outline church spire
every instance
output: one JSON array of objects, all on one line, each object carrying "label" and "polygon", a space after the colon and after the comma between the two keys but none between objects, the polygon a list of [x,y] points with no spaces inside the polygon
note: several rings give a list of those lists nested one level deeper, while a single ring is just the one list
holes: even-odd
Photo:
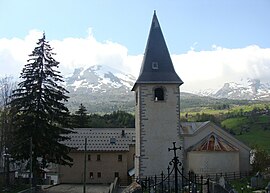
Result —
[{"label": "church spire", "polygon": [[137,84],[152,83],[171,83],[180,85],[184,83],[176,73],[174,69],[172,61],[164,38],[157,18],[155,10],[154,13],[150,30],[143,60],[141,67],[140,74],[132,90],[134,90]]}]

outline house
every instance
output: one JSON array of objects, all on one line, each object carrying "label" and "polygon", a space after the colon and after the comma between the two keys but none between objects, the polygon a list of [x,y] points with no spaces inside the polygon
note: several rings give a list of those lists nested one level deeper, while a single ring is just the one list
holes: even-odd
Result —
[{"label": "house", "polygon": [[[135,142],[135,132],[134,128],[76,128],[72,134],[68,134],[70,140],[64,141],[64,144],[74,149],[69,154],[73,159],[73,167],[65,166],[59,166],[59,183],[84,183],[84,172],[86,169],[86,183],[110,183],[114,181],[115,177],[119,178],[121,184],[127,184],[130,180],[128,171],[134,168]],[[84,167],[85,159],[86,154],[86,168]],[[85,144],[85,139],[87,140],[86,145]]]}]

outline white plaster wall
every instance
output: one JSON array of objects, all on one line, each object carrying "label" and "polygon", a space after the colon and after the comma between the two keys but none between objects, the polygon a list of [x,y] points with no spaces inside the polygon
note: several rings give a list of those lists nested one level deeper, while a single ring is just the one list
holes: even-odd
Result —
[{"label": "white plaster wall", "polygon": [[239,153],[237,152],[207,152],[191,151],[193,152],[188,152],[188,171],[192,171],[198,174],[224,173],[237,172],[239,172]]},{"label": "white plaster wall", "polygon": [[[136,163],[137,171],[136,175],[143,176],[155,175],[155,174],[159,175],[162,171],[166,172],[166,168],[173,157],[173,151],[169,152],[168,148],[172,147],[172,142],[177,142],[177,147],[180,147],[179,128],[180,121],[179,108],[180,103],[179,99],[180,95],[179,90],[179,86],[176,84],[163,84],[161,85],[151,84],[144,85],[146,84],[138,86],[140,87],[135,90],[139,92],[139,98],[138,103],[136,109],[136,116],[139,118],[136,118],[136,146],[136,156],[139,157]],[[154,89],[158,86],[162,86],[165,91],[165,101],[154,101]],[[178,154],[180,157],[180,152],[178,149]]]},{"label": "white plaster wall", "polygon": [[[86,183],[112,183],[115,177],[115,172],[119,172],[119,178],[121,179],[120,183],[124,183],[121,185],[125,185],[128,181],[128,170],[132,168],[133,166],[132,160],[135,148],[131,147],[129,152],[87,152],[87,156],[91,154],[91,160],[87,159],[86,164]],[[77,152],[72,152],[68,155],[73,158],[73,163],[72,167],[60,165],[59,168],[59,183],[83,183],[84,177],[84,152],[79,152],[75,151]],[[97,162],[96,157],[98,153],[101,157],[101,160]],[[122,161],[118,161],[118,155],[122,155]],[[97,176],[98,171],[101,173],[101,177],[99,179]],[[93,178],[90,178],[90,172],[93,172],[94,175]]]},{"label": "white plaster wall", "polygon": [[[241,172],[245,172],[250,170],[249,158],[250,154],[249,150],[246,146],[236,139],[231,135],[224,131],[222,129],[215,125],[211,123],[210,123],[198,132],[195,132],[195,135],[189,136],[185,136],[184,139],[184,149],[187,149],[192,146],[196,144],[211,133],[213,132],[220,136],[231,144],[239,149],[239,169]],[[186,159],[185,161],[185,166],[187,166]]]}]

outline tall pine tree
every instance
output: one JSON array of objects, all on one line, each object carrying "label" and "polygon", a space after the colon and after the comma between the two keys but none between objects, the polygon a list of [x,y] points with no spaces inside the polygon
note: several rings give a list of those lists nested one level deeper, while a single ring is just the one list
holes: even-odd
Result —
[{"label": "tall pine tree", "polygon": [[72,131],[63,128],[67,126],[67,122],[69,115],[69,111],[64,103],[68,100],[67,94],[68,92],[61,84],[63,78],[57,70],[59,63],[52,56],[56,54],[52,52],[52,49],[45,37],[45,33],[43,33],[43,37],[37,41],[37,45],[29,56],[30,58],[23,69],[20,77],[23,81],[18,84],[18,88],[13,91],[11,105],[14,120],[13,123],[15,130],[14,136],[15,138],[12,150],[12,154],[16,160],[30,160],[30,142],[32,139],[32,163],[34,178],[39,174],[40,169],[46,167],[46,164],[50,162],[65,165],[71,165],[72,159],[67,155],[71,149],[60,142],[67,139],[60,134],[66,134]]},{"label": "tall pine tree", "polygon": [[80,104],[79,108],[76,112],[75,110],[75,116],[74,125],[75,127],[84,128],[88,126],[88,120],[87,111],[86,107],[82,104]]}]

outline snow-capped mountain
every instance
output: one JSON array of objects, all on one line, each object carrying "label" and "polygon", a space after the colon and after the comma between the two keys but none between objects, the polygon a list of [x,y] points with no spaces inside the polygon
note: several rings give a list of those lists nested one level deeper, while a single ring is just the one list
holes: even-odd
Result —
[{"label": "snow-capped mountain", "polygon": [[129,74],[124,73],[119,70],[107,66],[95,65],[97,66],[92,66],[86,69],[82,68],[75,69],[73,74],[70,76],[66,78],[66,86],[70,92],[80,91],[87,92],[96,93],[94,92],[102,93],[107,92],[113,89],[119,89],[123,91],[128,92],[130,91],[135,81],[135,77]]},{"label": "snow-capped mountain", "polygon": [[208,96],[211,96],[217,98],[239,99],[242,100],[242,99],[251,100],[270,100],[270,84],[268,83],[261,83],[259,79],[246,79],[236,83],[235,82],[225,83],[223,87],[215,92],[210,93]]},{"label": "snow-capped mountain", "polygon": [[[133,92],[131,92],[132,87],[136,80],[132,75],[124,73],[117,69],[102,65],[97,65],[86,68],[75,69],[71,76],[66,77],[65,83],[66,89],[70,92],[69,94],[70,98],[67,105],[72,112],[76,111],[81,103],[87,108],[88,112],[103,112],[101,113],[111,112],[117,110],[122,110],[130,112],[134,111],[134,103],[135,98]],[[208,101],[214,100],[215,104],[217,100],[227,98],[227,99],[248,100],[270,100],[270,83],[262,83],[257,79],[248,79],[237,82],[225,83],[221,89],[215,91],[212,89],[198,92],[194,95],[187,93],[185,94],[189,97],[180,97],[182,101],[181,102],[183,108],[185,103],[189,104],[197,104],[198,102],[206,104],[212,104]],[[205,96],[208,98],[202,97],[199,96]],[[182,96],[185,93],[181,93]]]},{"label": "snow-capped mountain", "polygon": [[77,109],[81,103],[88,108],[90,112],[104,112],[116,110],[125,110],[129,111],[134,105],[134,96],[131,90],[134,83],[136,79],[132,75],[124,73],[117,69],[108,66],[102,65],[97,65],[87,68],[81,68],[75,69],[71,76],[66,77],[65,84],[66,89],[70,92],[69,95],[70,97],[68,105],[70,110],[73,111],[77,110]]}]

